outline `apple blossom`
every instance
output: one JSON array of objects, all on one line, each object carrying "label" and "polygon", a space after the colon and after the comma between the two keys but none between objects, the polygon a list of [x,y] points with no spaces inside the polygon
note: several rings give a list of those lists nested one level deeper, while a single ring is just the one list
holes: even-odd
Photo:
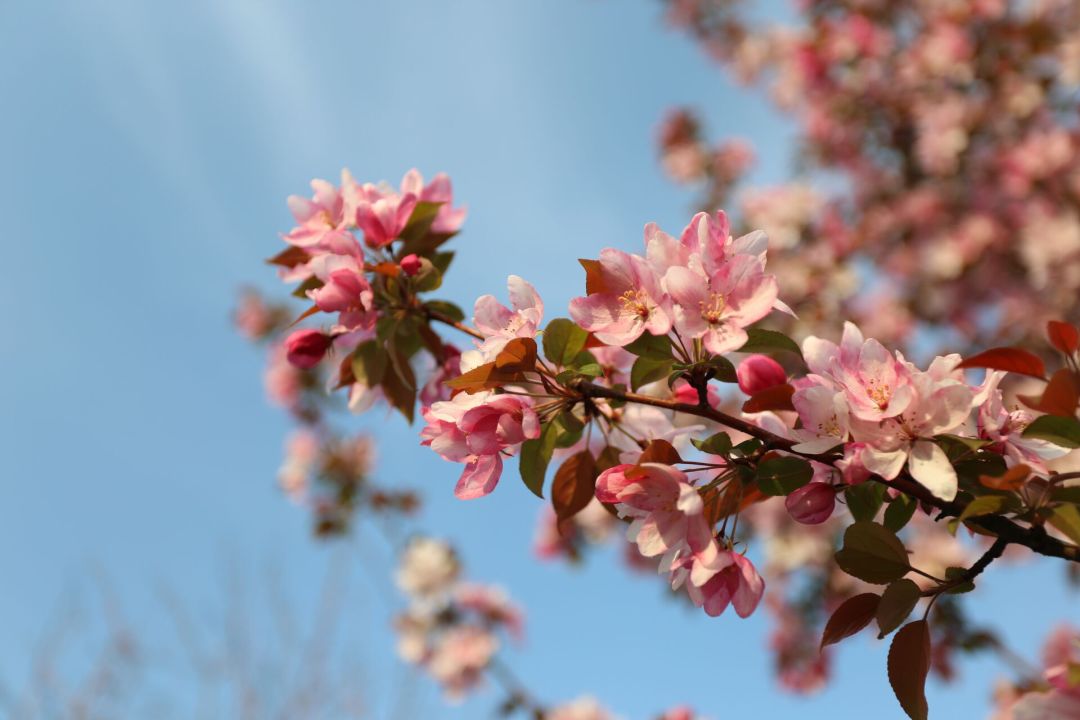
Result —
[{"label": "apple blossom", "polygon": [[835,507],[836,493],[835,489],[826,483],[818,482],[812,482],[790,493],[785,500],[785,505],[792,518],[801,523],[811,525],[820,524],[831,516]]},{"label": "apple blossom", "polygon": [[787,374],[781,365],[769,356],[758,354],[752,354],[743,359],[737,368],[738,387],[745,393],[752,395],[763,390],[787,383]]},{"label": "apple blossom", "polygon": [[310,369],[319,364],[332,344],[332,337],[314,329],[301,329],[294,332],[287,337],[284,344],[288,361],[295,366],[302,369]]},{"label": "apple blossom", "polygon": [[484,295],[476,300],[474,308],[474,326],[485,339],[478,343],[478,349],[462,353],[462,372],[467,371],[487,362],[492,361],[511,339],[519,337],[535,338],[543,318],[544,308],[542,299],[531,284],[516,275],[510,275],[507,281],[511,308],[504,307],[493,295]]},{"label": "apple blossom", "polygon": [[584,329],[594,333],[599,340],[612,345],[625,346],[647,332],[654,335],[665,335],[671,328],[671,322],[668,297],[661,288],[659,280],[644,258],[609,248],[601,251],[598,262],[599,288],[585,297],[578,297],[570,302],[570,314],[574,321]]}]

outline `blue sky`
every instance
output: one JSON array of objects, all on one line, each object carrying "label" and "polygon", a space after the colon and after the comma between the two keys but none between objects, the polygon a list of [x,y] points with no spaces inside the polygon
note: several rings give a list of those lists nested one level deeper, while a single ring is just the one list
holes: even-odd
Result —
[{"label": "blue sky", "polygon": [[[1,286],[0,412],[0,563],[6,577],[0,599],[0,677],[8,689],[22,687],[48,628],[93,596],[102,574],[140,636],[168,649],[171,631],[159,589],[169,587],[202,616],[213,617],[238,574],[258,593],[265,567],[279,570],[302,622],[315,616],[327,572],[348,575],[341,649],[358,657],[357,687],[379,717],[390,717],[391,699],[408,674],[393,658],[386,591],[387,551],[372,535],[329,547],[310,540],[307,516],[280,496],[273,483],[289,421],[264,400],[260,375],[264,358],[235,335],[227,317],[238,285],[278,286],[262,259],[276,251],[290,220],[283,199],[347,165],[359,179],[397,179],[410,167],[450,173],[470,215],[444,292],[466,307],[482,292],[503,294],[506,274],[519,273],[536,283],[554,317],[581,286],[575,260],[607,246],[636,248],[647,220],[676,231],[685,223],[691,198],[664,180],[656,166],[652,140],[663,108],[687,101],[701,108],[715,133],[755,140],[762,181],[785,177],[791,131],[762,101],[727,83],[685,38],[661,26],[657,5],[646,0],[587,0],[415,2],[228,0],[152,3],[133,0],[43,0],[0,5],[0,75],[7,104],[0,118],[0,194],[8,271]],[[554,702],[590,691],[628,718],[642,718],[683,700],[714,717],[829,717],[901,717],[885,681],[885,645],[860,638],[840,650],[831,689],[808,700],[784,695],[773,686],[765,650],[766,617],[708,619],[664,600],[659,579],[629,577],[611,557],[599,556],[583,571],[533,562],[529,549],[538,502],[509,474],[493,496],[467,504],[451,498],[456,470],[416,445],[416,429],[377,414],[356,424],[378,429],[379,477],[425,491],[428,526],[461,546],[473,578],[498,580],[528,608],[530,640],[510,661],[538,695]],[[981,619],[1006,622],[1012,645],[1031,656],[1055,618],[1080,615],[1053,565],[990,572],[970,604]],[[929,688],[937,716],[980,717],[999,665],[988,659],[963,664],[961,683]],[[426,681],[412,687],[425,717],[482,718],[496,698],[490,693],[458,709],[444,709]]]}]

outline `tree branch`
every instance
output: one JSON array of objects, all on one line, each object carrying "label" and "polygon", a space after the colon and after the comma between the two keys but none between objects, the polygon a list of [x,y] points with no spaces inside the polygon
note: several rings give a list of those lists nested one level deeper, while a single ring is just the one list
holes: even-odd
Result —
[{"label": "tree branch", "polygon": [[[604,398],[653,406],[709,419],[762,441],[767,449],[778,449],[792,452],[793,441],[775,434],[752,423],[707,406],[694,405],[671,400],[615,390],[579,378],[570,382],[568,388],[586,398]],[[1002,516],[989,515],[969,518],[964,521],[1008,544],[1022,545],[1039,554],[1080,563],[1080,547],[1064,543],[1050,536],[1039,526],[1024,527]],[[941,500],[905,472],[891,481],[872,475],[872,480],[882,483],[915,498],[921,502],[940,511],[940,517],[960,517],[967,503]],[[835,455],[813,455],[794,453],[834,467],[839,457]]]}]

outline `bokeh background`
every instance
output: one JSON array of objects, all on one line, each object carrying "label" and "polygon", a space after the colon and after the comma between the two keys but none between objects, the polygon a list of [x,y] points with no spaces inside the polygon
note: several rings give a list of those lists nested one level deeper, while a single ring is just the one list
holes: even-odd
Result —
[{"label": "bokeh background", "polygon": [[[238,717],[243,695],[216,687],[214,673],[243,674],[245,688],[269,698],[319,668],[374,718],[488,717],[498,695],[486,692],[458,707],[443,705],[434,686],[395,659],[389,619],[396,608],[390,548],[364,525],[353,539],[319,544],[310,536],[308,512],[290,505],[274,485],[289,419],[263,399],[262,354],[236,335],[228,317],[240,284],[277,288],[273,270],[261,261],[283,247],[276,235],[291,226],[284,199],[347,165],[360,180],[397,179],[411,167],[449,173],[470,213],[442,294],[466,307],[482,292],[503,296],[504,277],[515,272],[534,282],[555,317],[582,285],[575,261],[608,246],[637,249],[647,220],[676,232],[688,220],[691,197],[666,181],[657,165],[653,139],[662,110],[677,103],[697,106],[716,135],[745,136],[758,148],[754,181],[786,178],[793,131],[758,97],[731,85],[686,38],[664,27],[658,6],[647,0],[536,0],[386,3],[363,0],[191,0],[180,4],[123,0],[40,0],[0,4],[0,203],[6,271],[0,287],[0,488],[0,717],[23,717],[73,694],[110,691],[95,673],[109,638],[126,637],[140,700],[125,707],[131,717]],[[458,471],[418,445],[417,430],[381,410],[356,422],[377,433],[378,478],[424,492],[423,526],[460,547],[471,578],[501,582],[528,610],[528,641],[508,654],[513,669],[539,697],[554,702],[591,693],[626,718],[645,718],[681,701],[712,717],[902,717],[885,679],[885,644],[861,638],[840,648],[832,686],[809,699],[784,695],[772,680],[765,615],[709,619],[665,598],[660,581],[625,571],[612,548],[580,569],[536,562],[530,549],[539,502],[509,473],[492,497],[464,504],[450,494]],[[1080,617],[1054,563],[994,568],[970,603],[973,617],[999,622],[1010,645],[1031,658],[1056,620]],[[991,680],[1006,669],[986,656],[962,663],[956,684],[929,686],[930,705],[938,717],[982,717],[988,712]],[[222,661],[196,648],[226,647]]]}]

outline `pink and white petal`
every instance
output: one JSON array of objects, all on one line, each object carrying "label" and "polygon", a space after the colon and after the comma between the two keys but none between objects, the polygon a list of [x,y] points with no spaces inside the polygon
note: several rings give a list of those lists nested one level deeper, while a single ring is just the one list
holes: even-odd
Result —
[{"label": "pink and white petal", "polygon": [[913,444],[908,461],[908,467],[913,477],[936,497],[951,502],[956,496],[958,489],[958,480],[955,470],[942,449],[934,442],[927,440],[919,440]]},{"label": "pink and white petal", "polygon": [[456,497],[464,500],[482,497],[490,493],[498,483],[502,469],[502,460],[499,454],[480,457],[467,465],[458,482],[454,492]]}]

